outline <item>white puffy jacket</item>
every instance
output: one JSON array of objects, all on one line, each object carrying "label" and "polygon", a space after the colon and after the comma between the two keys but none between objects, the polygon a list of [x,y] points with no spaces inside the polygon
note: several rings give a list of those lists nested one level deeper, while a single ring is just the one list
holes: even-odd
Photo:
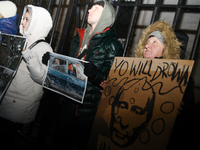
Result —
[{"label": "white puffy jacket", "polygon": [[44,42],[39,43],[30,50],[29,51],[28,47],[36,41],[40,39],[45,39],[49,32],[52,26],[52,19],[48,11],[41,7],[37,7],[32,5],[28,5],[24,8],[23,17],[28,8],[30,15],[30,20],[29,25],[27,31],[23,32],[22,25],[20,25],[20,33],[27,38],[27,48],[24,52],[22,52],[23,58],[16,74],[4,97],[0,106],[0,117],[5,118],[8,120],[18,123],[28,123],[34,120],[39,106],[40,100],[43,95],[43,90],[42,83],[45,77],[47,68],[42,62],[42,57],[47,51],[52,52],[52,48],[48,43]]}]

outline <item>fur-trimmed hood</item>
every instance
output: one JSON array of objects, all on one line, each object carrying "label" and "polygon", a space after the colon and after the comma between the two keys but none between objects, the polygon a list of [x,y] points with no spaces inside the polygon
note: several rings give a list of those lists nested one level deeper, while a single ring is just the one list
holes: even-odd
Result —
[{"label": "fur-trimmed hood", "polygon": [[148,35],[154,31],[160,31],[162,36],[163,36],[164,42],[166,43],[163,51],[163,58],[166,59],[180,59],[180,54],[181,50],[180,46],[182,45],[178,40],[175,34],[173,29],[172,29],[171,25],[168,24],[167,21],[158,21],[153,24],[149,25],[143,32],[142,36],[140,37],[138,45],[136,46],[135,53],[135,57],[138,58],[143,58],[143,51],[147,42]]}]

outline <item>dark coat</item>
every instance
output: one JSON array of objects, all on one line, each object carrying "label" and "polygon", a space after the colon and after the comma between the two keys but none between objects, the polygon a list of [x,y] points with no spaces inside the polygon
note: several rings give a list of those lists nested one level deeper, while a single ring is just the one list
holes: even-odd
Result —
[{"label": "dark coat", "polygon": [[[89,50],[87,54],[85,55],[84,60],[89,62],[92,63],[97,66],[98,71],[95,79],[91,81],[88,81],[87,86],[87,88],[83,104],[78,104],[78,116],[85,116],[95,114],[101,97],[100,86],[99,86],[101,82],[107,78],[110,69],[114,60],[115,55],[116,56],[122,56],[122,46],[120,42],[118,40],[114,28],[107,28],[102,32],[94,35],[89,41],[88,45],[89,45],[96,40],[98,40],[98,42],[93,46]],[[84,35],[85,29],[77,29],[78,33],[73,39],[71,43],[70,52],[69,56],[77,58],[78,54],[80,50],[82,40]]]}]

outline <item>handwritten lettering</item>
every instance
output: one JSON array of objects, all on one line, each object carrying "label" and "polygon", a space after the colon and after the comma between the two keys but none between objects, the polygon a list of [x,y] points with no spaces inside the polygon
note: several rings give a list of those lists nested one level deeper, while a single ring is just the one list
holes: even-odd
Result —
[{"label": "handwritten lettering", "polygon": [[[129,66],[128,66],[129,63],[126,61],[122,60],[119,65],[117,65],[117,59],[115,64],[115,69],[114,72],[116,72],[117,69],[118,69],[119,66],[119,76],[123,76],[127,71],[128,70]],[[124,72],[122,71],[122,68],[124,68],[125,67],[125,71]],[[124,69],[123,70],[124,70]],[[122,72],[123,72],[123,73]]]},{"label": "handwritten lettering", "polygon": [[[137,68],[137,65],[134,65],[134,60],[131,66],[130,73],[131,76],[132,72],[135,77],[138,73],[139,76],[142,72],[142,74],[147,74],[145,75],[151,76],[150,71],[152,64],[152,59],[149,64],[149,67],[148,65],[148,61],[146,61],[146,62],[143,67],[143,63],[141,61],[138,66]],[[146,73],[145,70],[148,70]]]},{"label": "handwritten lettering", "polygon": [[[135,64],[134,60],[131,65],[126,61],[123,60],[117,64],[117,58],[116,60],[114,72],[115,74],[118,71],[119,76],[123,76],[124,75],[129,71],[129,75],[134,75],[132,76],[141,75],[146,75],[149,77],[153,77],[148,81],[152,82],[159,78],[160,76],[163,80],[163,78],[167,78],[171,77],[171,81],[177,80],[175,81],[181,85],[183,81],[185,83],[182,85],[186,85],[187,84],[187,80],[189,75],[188,70],[189,70],[189,66],[183,66],[182,68],[178,68],[179,64],[177,63],[171,62],[171,64],[170,64],[167,62],[163,62],[163,66],[159,65],[154,72],[155,73],[151,72],[152,70],[152,60],[147,60],[144,62],[140,61],[139,64]],[[131,66],[130,68],[128,67]],[[154,74],[151,74],[152,73]]]},{"label": "handwritten lettering", "polygon": [[128,61],[122,60],[119,62],[118,63],[116,58],[115,64],[114,73],[116,73],[120,76],[124,76],[125,78],[118,82],[120,82],[126,78],[126,82],[123,84],[129,83],[133,81],[136,81],[136,77],[135,79],[128,79],[131,78],[136,75],[138,80],[139,79],[138,76],[143,75],[145,75],[148,83],[153,83],[152,87],[153,86],[159,84],[160,84],[160,91],[162,90],[163,84],[160,80],[161,79],[169,78],[172,81],[178,83],[176,86],[177,87],[171,87],[171,88],[168,92],[164,92],[165,94],[178,87],[182,93],[182,89],[181,86],[186,86],[188,82],[189,72],[189,66],[187,66],[185,65],[180,67],[179,63],[175,62],[165,62],[165,61],[160,64],[157,65],[155,69],[155,63],[154,66],[154,71],[152,68],[152,60],[140,61],[139,63],[135,63],[134,59],[131,64]]}]

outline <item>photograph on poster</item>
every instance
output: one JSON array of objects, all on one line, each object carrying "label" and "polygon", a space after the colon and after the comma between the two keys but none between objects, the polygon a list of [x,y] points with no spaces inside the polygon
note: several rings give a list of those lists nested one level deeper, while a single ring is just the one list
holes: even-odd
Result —
[{"label": "photograph on poster", "polygon": [[194,61],[190,60],[178,60],[156,59],[126,58],[116,57],[109,73],[102,95],[94,122],[90,139],[88,149],[109,150],[155,150],[166,149],[168,142],[177,114],[177,108],[179,107],[179,103],[182,99],[189,80]]},{"label": "photograph on poster", "polygon": [[21,52],[25,47],[26,42],[26,38],[21,36],[13,35],[6,34],[0,33],[0,101],[12,80],[15,74],[20,63],[22,57]]},{"label": "photograph on poster", "polygon": [[73,100],[80,103],[83,103],[83,101],[87,85],[87,77],[84,73],[84,68],[82,63],[87,63],[84,61],[63,55],[52,53],[50,53],[50,58],[48,64],[48,69],[47,74],[45,80],[43,84],[44,87],[50,90],[60,94]]}]

